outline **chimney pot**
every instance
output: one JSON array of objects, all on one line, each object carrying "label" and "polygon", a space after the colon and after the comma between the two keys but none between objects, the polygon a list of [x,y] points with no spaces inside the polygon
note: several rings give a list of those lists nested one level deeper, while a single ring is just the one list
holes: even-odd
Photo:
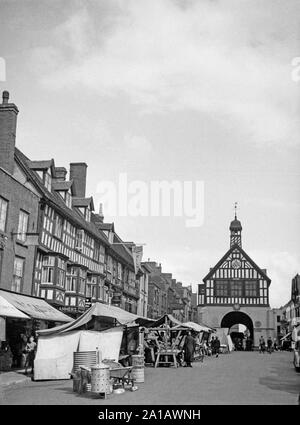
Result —
[{"label": "chimney pot", "polygon": [[7,91],[3,91],[2,96],[3,104],[7,104],[9,99],[9,92]]}]

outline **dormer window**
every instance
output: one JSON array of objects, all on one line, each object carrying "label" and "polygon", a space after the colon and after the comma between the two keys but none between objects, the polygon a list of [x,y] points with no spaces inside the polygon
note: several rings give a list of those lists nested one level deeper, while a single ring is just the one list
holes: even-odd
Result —
[{"label": "dormer window", "polygon": [[87,208],[89,207],[85,208],[85,217],[86,221],[90,222],[91,216],[91,212],[89,208]]},{"label": "dormer window", "polygon": [[71,208],[72,206],[72,197],[70,192],[66,192],[65,195],[65,201],[68,208]]},{"label": "dormer window", "polygon": [[51,191],[52,179],[51,175],[48,169],[45,173],[44,171],[44,184],[48,191]]}]

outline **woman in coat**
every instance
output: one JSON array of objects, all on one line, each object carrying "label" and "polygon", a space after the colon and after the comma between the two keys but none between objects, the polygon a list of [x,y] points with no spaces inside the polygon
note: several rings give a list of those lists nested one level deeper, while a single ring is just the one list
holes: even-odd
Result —
[{"label": "woman in coat", "polygon": [[192,331],[189,331],[185,339],[184,345],[184,349],[185,355],[184,354],[186,365],[186,367],[192,367],[191,362],[193,361],[193,357],[196,343],[194,338],[192,337],[191,332]]}]

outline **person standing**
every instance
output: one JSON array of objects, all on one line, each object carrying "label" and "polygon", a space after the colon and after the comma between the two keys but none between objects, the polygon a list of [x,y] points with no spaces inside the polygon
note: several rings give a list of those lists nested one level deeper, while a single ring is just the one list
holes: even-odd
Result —
[{"label": "person standing", "polygon": [[220,339],[219,341],[218,336],[216,336],[214,343],[215,352],[216,356],[216,359],[219,355],[220,349]]},{"label": "person standing", "polygon": [[31,367],[31,373],[33,373],[34,367],[34,361],[36,349],[37,344],[36,343],[33,336],[30,336],[28,343],[26,345],[25,350],[27,354],[27,356],[25,366],[25,374],[27,374],[27,371],[28,367]]},{"label": "person standing", "polygon": [[270,355],[272,352],[272,347],[273,345],[271,337],[269,336],[267,340],[267,350]]},{"label": "person standing", "polygon": [[210,342],[212,356],[213,355],[215,354],[215,338],[213,335],[212,338]]},{"label": "person standing", "polygon": [[196,343],[195,340],[191,334],[191,331],[188,331],[188,333],[185,339],[184,346],[184,350],[185,354],[184,355],[185,357],[186,367],[192,367],[193,355],[194,355],[195,347]]},{"label": "person standing", "polygon": [[265,354],[265,341],[262,335],[259,340],[259,352]]}]

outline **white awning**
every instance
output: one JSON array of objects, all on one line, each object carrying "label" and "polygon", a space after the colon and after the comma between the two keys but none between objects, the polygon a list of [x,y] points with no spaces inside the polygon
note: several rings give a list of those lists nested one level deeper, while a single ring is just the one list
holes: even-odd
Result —
[{"label": "white awning", "polygon": [[43,299],[39,298],[2,290],[0,290],[0,296],[5,299],[17,309],[20,310],[31,318],[42,320],[60,322],[69,322],[74,321],[70,317],[64,314],[49,304]]},{"label": "white awning", "polygon": [[30,317],[23,313],[12,305],[6,299],[1,296],[0,297],[0,316],[3,317],[21,318],[24,319],[30,319]]}]

